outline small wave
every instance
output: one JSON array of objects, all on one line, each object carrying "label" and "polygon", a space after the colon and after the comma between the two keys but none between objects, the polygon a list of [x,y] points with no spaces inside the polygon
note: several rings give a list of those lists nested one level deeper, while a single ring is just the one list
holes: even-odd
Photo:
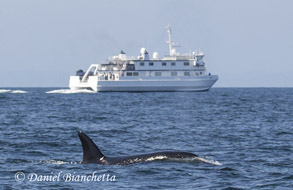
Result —
[{"label": "small wave", "polygon": [[54,90],[46,92],[47,93],[52,94],[50,93],[63,94],[68,94],[83,93],[97,93],[94,91],[85,89],[79,90],[63,89],[59,89],[61,90]]},{"label": "small wave", "polygon": [[213,160],[209,158],[195,157],[191,157],[193,158],[182,158],[184,159],[178,158],[173,158],[168,160],[172,161],[176,161],[191,162],[202,162],[214,165],[218,165],[219,166],[223,165],[223,164],[217,161]]},{"label": "small wave", "polygon": [[9,93],[27,93],[27,91],[19,90],[14,90]]},{"label": "small wave", "polygon": [[203,162],[210,164],[216,165],[220,166],[223,165],[223,164],[215,160],[210,159],[206,158],[196,157],[198,158],[194,158],[196,159]]},{"label": "small wave", "polygon": [[12,90],[4,89],[0,89],[0,93],[7,93],[11,91]]},{"label": "small wave", "polygon": [[0,89],[0,93],[27,93],[27,91],[20,90],[16,90],[4,89]]},{"label": "small wave", "polygon": [[68,164],[80,164],[77,162],[71,162],[59,160],[45,160],[41,161],[38,162],[42,163],[45,163],[57,165]]},{"label": "small wave", "polygon": [[225,171],[236,171],[238,170],[228,167],[223,167],[225,168],[221,168],[220,170]]},{"label": "small wave", "polygon": [[6,160],[5,163],[19,163],[17,164],[22,163],[27,163],[31,161],[24,159],[10,159],[10,158]]}]

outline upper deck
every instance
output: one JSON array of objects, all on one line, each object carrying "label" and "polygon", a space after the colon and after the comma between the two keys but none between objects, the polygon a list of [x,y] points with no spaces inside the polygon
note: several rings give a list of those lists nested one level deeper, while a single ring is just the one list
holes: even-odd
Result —
[{"label": "upper deck", "polygon": [[179,54],[176,50],[177,44],[172,41],[171,33],[171,29],[168,28],[169,39],[167,42],[169,45],[169,54],[160,58],[158,52],[153,52],[152,57],[150,56],[148,52],[145,48],[141,48],[139,56],[135,57],[128,57],[125,52],[121,50],[120,54],[113,56],[108,59],[107,63],[99,64],[94,64],[90,66],[86,73],[82,72],[76,75],[81,76],[81,81],[86,81],[89,76],[98,76],[102,80],[123,80],[130,79],[134,80],[135,79],[130,77],[136,77],[136,80],[142,80],[140,79],[150,80],[158,78],[159,79],[169,78],[184,77],[186,78],[203,76],[208,74],[205,67],[205,63],[203,60],[204,55],[203,52],[198,52],[194,51],[187,54]]},{"label": "upper deck", "polygon": [[197,54],[194,51],[193,54],[181,55],[177,54],[163,57],[159,59],[157,51],[153,53],[153,58],[150,58],[145,48],[141,48],[141,54],[135,59],[132,57],[127,57],[125,53],[122,50],[119,55],[111,57],[108,61],[108,63],[102,64],[100,65],[99,70],[107,71],[120,70],[128,70],[145,71],[162,70],[171,71],[178,70],[176,71],[185,70],[201,70],[201,71],[205,70],[205,63],[202,58],[204,57],[203,53]]},{"label": "upper deck", "polygon": [[179,54],[176,50],[177,44],[172,41],[170,28],[168,28],[169,39],[167,42],[169,45],[169,55],[161,57],[154,51],[151,57],[145,48],[141,48],[139,57],[128,57],[123,50],[118,55],[110,57],[106,63],[98,64],[92,64],[85,73],[81,70],[77,71],[76,76],[71,76],[70,81],[70,88],[75,89],[85,89],[89,88],[95,91],[197,91],[208,90],[218,79],[218,75],[212,75],[206,71],[205,64],[203,60],[204,54],[199,51],[198,53],[195,51],[188,54]]}]

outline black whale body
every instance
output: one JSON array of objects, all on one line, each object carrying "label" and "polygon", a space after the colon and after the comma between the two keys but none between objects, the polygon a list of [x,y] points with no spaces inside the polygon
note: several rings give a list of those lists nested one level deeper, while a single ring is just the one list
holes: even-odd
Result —
[{"label": "black whale body", "polygon": [[109,165],[126,165],[131,164],[156,160],[163,160],[173,158],[179,159],[182,158],[194,158],[198,156],[196,155],[191,153],[185,152],[173,152],[169,151],[163,152],[158,152],[145,154],[126,156],[112,157],[104,156],[103,154],[92,140],[85,134],[79,131],[78,135],[82,144],[83,150],[83,159],[82,164],[89,164],[91,163]]}]

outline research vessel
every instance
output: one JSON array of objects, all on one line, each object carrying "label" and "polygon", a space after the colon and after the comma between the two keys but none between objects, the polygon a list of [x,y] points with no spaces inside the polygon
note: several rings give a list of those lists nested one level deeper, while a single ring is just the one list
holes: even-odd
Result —
[{"label": "research vessel", "polygon": [[169,54],[160,58],[157,52],[154,52],[151,57],[146,49],[147,48],[141,48],[139,57],[128,57],[122,49],[119,55],[110,57],[105,63],[90,65],[86,72],[82,70],[78,70],[75,76],[70,76],[69,88],[73,90],[80,90],[87,89],[99,92],[130,92],[165,91],[208,91],[218,79],[218,76],[210,73],[207,70],[203,59],[204,55],[202,51],[194,51],[187,54],[181,54],[176,51],[177,44],[172,41],[171,30],[168,26],[168,36]]}]

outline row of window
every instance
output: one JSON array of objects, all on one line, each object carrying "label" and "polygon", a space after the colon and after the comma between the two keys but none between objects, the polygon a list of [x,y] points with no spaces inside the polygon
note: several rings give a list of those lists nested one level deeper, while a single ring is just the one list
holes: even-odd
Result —
[{"label": "row of window", "polygon": [[[140,66],[145,66],[145,62],[140,62]],[[176,66],[176,62],[171,62],[171,66]],[[184,66],[189,66],[189,62],[184,62]],[[149,62],[149,66],[154,66],[154,63],[153,62]],[[162,66],[167,66],[167,63],[166,62],[162,62]]]},{"label": "row of window", "polygon": [[[139,76],[139,72],[126,72],[126,76]],[[190,72],[189,71],[185,71],[187,72],[184,72],[184,76],[191,76]],[[172,71],[171,74],[171,76],[177,76],[177,72],[176,71]],[[162,73],[160,72],[155,72],[155,76],[162,76]],[[202,72],[199,73],[202,74]]]},{"label": "row of window", "polygon": [[128,72],[127,71],[126,76],[139,76],[139,73],[137,72]]}]

